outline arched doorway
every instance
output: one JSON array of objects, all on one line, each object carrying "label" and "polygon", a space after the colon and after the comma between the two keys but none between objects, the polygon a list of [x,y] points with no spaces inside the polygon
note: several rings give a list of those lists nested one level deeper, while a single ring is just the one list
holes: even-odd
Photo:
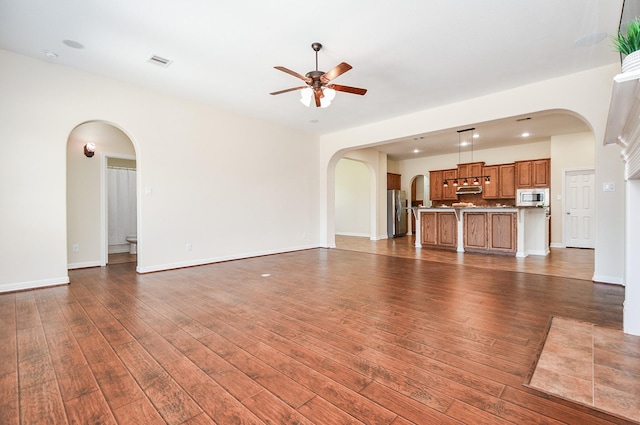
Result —
[{"label": "arched doorway", "polygon": [[363,162],[342,157],[336,165],[335,190],[335,235],[367,237],[371,237],[370,208],[370,174],[367,166]]},{"label": "arched doorway", "polygon": [[[427,205],[426,201],[429,199],[428,190],[429,186],[428,181],[428,177],[424,175],[420,174],[413,177],[411,181],[410,206],[412,207],[425,206]],[[409,222],[411,223],[410,231],[414,234],[416,233],[416,223],[415,216],[411,213]]]},{"label": "arched doorway", "polygon": [[[115,125],[104,121],[89,121],[79,125],[72,130],[68,138],[67,147],[67,260],[69,269],[88,267],[103,266],[109,262],[109,220],[108,197],[109,182],[108,169],[137,170],[136,161],[136,152],[131,138]],[[132,218],[125,220],[133,224],[124,231],[129,237],[136,234],[138,221],[137,208],[137,171],[134,171],[132,184],[127,186],[132,188],[134,195],[127,194],[129,206],[133,203]],[[86,143],[92,143],[95,147],[95,152],[92,156],[85,153]],[[129,246],[127,241],[118,241],[118,245]],[[137,256],[131,256],[129,261],[137,261]]]}]

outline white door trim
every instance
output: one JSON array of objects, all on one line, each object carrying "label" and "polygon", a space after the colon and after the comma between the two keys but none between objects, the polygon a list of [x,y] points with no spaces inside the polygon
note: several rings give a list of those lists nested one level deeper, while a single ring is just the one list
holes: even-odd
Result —
[{"label": "white door trim", "polygon": [[[565,223],[566,225],[566,216],[568,211],[567,207],[565,190],[566,186],[567,175],[568,173],[579,172],[591,173],[592,171],[595,176],[595,167],[576,167],[574,168],[563,168],[562,171],[562,217],[561,221],[562,243],[562,247],[566,248],[567,245]],[[597,211],[594,212],[597,214]],[[594,207],[595,210],[595,204]],[[595,239],[595,233],[594,236]]]},{"label": "white door trim", "polygon": [[[101,203],[100,207],[101,223],[101,229],[100,233],[101,241],[101,266],[106,266],[108,258],[108,198],[107,175],[107,165],[109,157],[110,158],[132,160],[136,160],[136,155],[126,155],[114,153],[108,153],[106,152],[102,154],[101,169]],[[139,180],[137,177],[136,186],[137,186],[136,193],[137,199],[140,195],[139,184]],[[138,208],[137,219],[139,225],[139,210]]]}]

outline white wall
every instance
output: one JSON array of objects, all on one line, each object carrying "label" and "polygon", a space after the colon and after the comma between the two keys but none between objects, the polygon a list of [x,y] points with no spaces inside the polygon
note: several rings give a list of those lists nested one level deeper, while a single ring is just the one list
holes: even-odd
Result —
[{"label": "white wall", "polygon": [[550,204],[551,210],[551,246],[564,246],[563,237],[564,230],[563,229],[564,220],[563,211],[563,200],[557,198],[563,194],[563,188],[564,182],[563,177],[565,170],[589,168],[595,168],[595,142],[593,132],[583,132],[564,135],[553,136],[551,140],[551,200]]},{"label": "white wall", "polygon": [[[135,151],[130,139],[119,129],[107,123],[94,121],[82,124],[71,131],[66,148],[67,188],[67,248],[68,268],[75,268],[95,266],[101,265],[104,248],[102,244],[101,230],[104,225],[104,218],[101,213],[103,197],[103,183],[102,176],[105,153],[127,156],[135,156]],[[89,158],[84,155],[83,147],[88,142],[96,143],[96,152],[94,156]],[[78,252],[73,252],[72,245],[78,245]]]},{"label": "white wall", "polygon": [[369,170],[365,164],[359,161],[341,158],[336,167],[336,197],[335,224],[336,234],[353,236],[370,237],[371,228],[370,217],[371,206],[370,203],[370,175]]},{"label": "white wall", "polygon": [[[342,153],[344,158],[351,159],[366,164],[370,172],[369,186],[370,204],[376,206],[369,209],[370,221],[370,240],[378,240],[387,238],[387,194],[386,190],[387,180],[388,165],[387,155],[375,149],[358,149]],[[333,222],[336,214],[329,214],[327,218],[329,222]],[[340,156],[335,156],[334,160],[339,161]],[[336,247],[334,243],[331,247]]]},{"label": "white wall", "polygon": [[[328,246],[333,244],[333,223],[327,219],[327,211],[333,212],[334,196],[334,187],[327,177],[334,173],[335,159],[342,151],[359,147],[371,147],[389,140],[394,140],[421,134],[466,126],[473,124],[541,111],[558,109],[572,112],[580,116],[592,126],[595,140],[596,174],[596,187],[602,187],[602,182],[613,182],[623,189],[623,169],[619,146],[603,146],[604,134],[612,88],[613,78],[620,70],[618,63],[607,66],[539,82],[477,98],[438,107],[407,115],[326,135],[320,137],[320,165],[324,172],[320,190],[323,204],[321,219],[322,244]],[[616,192],[596,192],[596,242],[594,279],[603,282],[622,283],[624,266],[624,192],[620,190]]]},{"label": "white wall", "polygon": [[627,180],[627,188],[626,186],[628,204],[626,210],[627,217],[626,226],[627,238],[626,248],[627,260],[625,273],[626,279],[625,297],[624,308],[624,332],[636,335],[640,335],[640,261],[638,261],[638,252],[640,252],[640,216],[637,211],[640,211],[640,179]]},{"label": "white wall", "polygon": [[[268,123],[57,65],[0,50],[0,153],[4,165],[0,172],[0,192],[2,196],[0,227],[3,242],[0,248],[0,291],[63,283],[67,281],[66,146],[71,131],[81,123],[98,120],[114,123],[130,137],[136,149],[139,181],[142,192],[139,201],[139,270],[143,272],[248,256],[319,246],[319,163],[318,138]],[[186,242],[191,244],[192,251],[185,250]]]}]

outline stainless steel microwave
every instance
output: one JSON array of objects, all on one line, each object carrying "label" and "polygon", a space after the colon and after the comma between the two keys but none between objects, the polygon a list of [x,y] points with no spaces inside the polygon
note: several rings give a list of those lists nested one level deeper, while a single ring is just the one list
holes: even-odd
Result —
[{"label": "stainless steel microwave", "polygon": [[529,189],[518,189],[516,192],[516,206],[525,206],[544,207],[549,206],[549,188],[531,188]]}]

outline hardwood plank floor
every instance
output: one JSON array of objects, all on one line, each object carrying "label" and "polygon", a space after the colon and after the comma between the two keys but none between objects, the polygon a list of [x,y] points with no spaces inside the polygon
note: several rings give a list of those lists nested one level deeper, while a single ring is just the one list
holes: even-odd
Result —
[{"label": "hardwood plank floor", "polygon": [[549,255],[545,256],[530,255],[524,258],[517,258],[513,256],[491,255],[470,252],[460,253],[450,250],[415,247],[415,235],[372,241],[368,238],[336,235],[336,247],[342,249],[408,258],[421,259],[438,262],[466,265],[477,267],[501,270],[516,271],[553,276],[567,277],[579,279],[592,280],[594,273],[594,250],[573,248],[551,248]]},{"label": "hardwood plank floor", "polygon": [[604,424],[629,422],[580,405],[549,397],[522,385],[530,371],[551,316],[560,316],[621,329],[624,287],[565,277],[551,276],[450,262],[338,249],[316,249],[142,275],[136,274],[134,262],[70,271],[71,285],[0,295],[0,417],[3,424],[66,423],[171,424],[450,424],[469,423]]}]

